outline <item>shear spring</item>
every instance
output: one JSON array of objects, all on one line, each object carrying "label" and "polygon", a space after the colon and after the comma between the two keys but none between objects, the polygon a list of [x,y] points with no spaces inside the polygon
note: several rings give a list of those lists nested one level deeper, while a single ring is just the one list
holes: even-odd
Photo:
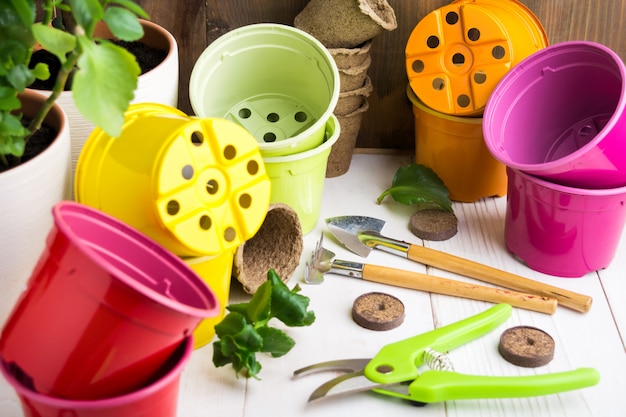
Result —
[{"label": "shear spring", "polygon": [[434,350],[430,348],[426,348],[424,351],[423,358],[425,364],[433,370],[437,370],[453,372],[454,370],[453,365],[448,355]]}]

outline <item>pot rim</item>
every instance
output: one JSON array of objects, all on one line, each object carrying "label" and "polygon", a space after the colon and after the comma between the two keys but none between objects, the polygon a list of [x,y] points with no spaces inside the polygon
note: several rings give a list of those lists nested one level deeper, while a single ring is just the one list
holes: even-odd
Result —
[{"label": "pot rim", "polygon": [[124,406],[138,400],[142,400],[156,393],[170,384],[177,378],[179,378],[184,367],[189,360],[193,351],[193,336],[189,335],[181,342],[184,346],[179,348],[184,349],[182,353],[175,352],[181,356],[163,376],[148,385],[131,392],[119,396],[93,400],[74,400],[49,396],[29,389],[22,384],[6,369],[7,364],[0,360],[0,371],[19,395],[49,407],[55,407],[61,409],[73,409],[77,410],[96,409],[103,409]]}]

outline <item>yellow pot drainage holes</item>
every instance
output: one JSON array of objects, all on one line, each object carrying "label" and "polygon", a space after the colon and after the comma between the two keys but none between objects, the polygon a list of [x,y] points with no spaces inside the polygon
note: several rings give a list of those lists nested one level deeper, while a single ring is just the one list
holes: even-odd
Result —
[{"label": "yellow pot drainage holes", "polygon": [[173,107],[144,103],[130,106],[121,136],[115,139],[96,128],[86,142],[78,161],[75,183],[76,200],[101,210],[136,228],[179,256],[210,256],[233,250],[240,244],[253,236],[260,227],[269,208],[270,184],[256,141],[248,131],[233,122],[218,118],[191,118]]}]

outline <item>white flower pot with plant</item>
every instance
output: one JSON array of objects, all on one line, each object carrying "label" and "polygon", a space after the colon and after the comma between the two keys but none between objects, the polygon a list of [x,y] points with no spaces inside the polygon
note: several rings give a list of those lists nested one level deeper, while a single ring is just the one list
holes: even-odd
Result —
[{"label": "white flower pot with plant", "polygon": [[[72,86],[72,93],[77,107],[84,116],[113,136],[121,132],[124,114],[133,96],[140,70],[134,56],[121,47],[95,37],[94,28],[102,20],[118,38],[129,40],[140,39],[143,33],[138,17],[146,17],[145,12],[131,1],[85,0],[71,0],[61,3],[51,0],[39,1],[43,18],[36,23],[36,6],[34,0],[15,0],[0,3],[0,167],[0,191],[3,201],[0,221],[0,326],[4,322],[41,253],[52,221],[51,208],[57,202],[70,197],[71,190],[69,128],[65,115],[56,102],[70,73],[76,68]],[[34,100],[26,90],[35,80],[49,78],[48,66],[42,63],[29,67],[36,42],[57,56],[61,62],[61,70],[56,77],[55,87],[41,105],[30,106]],[[48,121],[60,134],[43,152],[24,162],[44,121]],[[71,12],[78,25],[73,33],[50,26],[55,6]],[[46,166],[37,171],[39,164]],[[4,394],[0,392],[0,403]]]},{"label": "white flower pot with plant", "polygon": [[[163,27],[145,19],[139,19],[143,33],[141,38],[131,42],[121,41],[111,30],[105,21],[98,22],[94,31],[94,38],[112,40],[122,46],[130,52],[141,52],[135,56],[140,68],[140,73],[131,103],[157,103],[174,107],[178,106],[179,59],[177,42],[173,35]],[[83,115],[75,102],[70,82],[60,94],[57,101],[64,109],[69,119],[72,147],[72,177],[75,176],[77,162],[86,140],[96,126],[94,122]],[[45,94],[50,94],[52,87],[49,82],[42,82],[32,86]],[[63,12],[58,19],[71,19],[71,15]],[[106,79],[99,81],[103,85],[111,85]],[[52,57],[57,65],[59,61]]]},{"label": "white flower pot with plant", "polygon": [[[70,164],[70,135],[67,117],[59,105],[54,105],[50,110],[45,120],[45,125],[57,132],[52,142],[43,152],[11,169],[0,173],[0,190],[3,202],[0,217],[0,325],[4,323],[21,292],[25,289],[25,284],[45,245],[45,237],[52,224],[52,206],[61,200],[69,198],[71,189]],[[45,101],[45,96],[31,91],[27,91],[20,95],[21,109],[25,117],[32,118]]]}]

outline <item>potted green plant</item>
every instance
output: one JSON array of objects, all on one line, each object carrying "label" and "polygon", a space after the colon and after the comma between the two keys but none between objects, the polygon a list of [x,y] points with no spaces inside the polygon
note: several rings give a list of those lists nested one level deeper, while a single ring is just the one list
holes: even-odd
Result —
[{"label": "potted green plant", "polygon": [[[3,323],[44,247],[45,238],[52,223],[51,209],[54,204],[71,196],[71,164],[69,130],[65,113],[56,102],[65,85],[70,72],[74,72],[72,92],[76,105],[85,116],[95,124],[113,135],[118,135],[121,130],[125,112],[133,96],[140,70],[134,56],[123,48],[94,35],[94,27],[103,20],[117,38],[129,40],[140,38],[143,34],[137,17],[148,17],[141,8],[129,0],[43,0],[36,5],[34,0],[8,0],[0,3],[0,191],[3,201],[0,225],[0,323]],[[40,63],[29,67],[36,43],[53,53],[63,63],[56,77],[55,87],[47,97],[28,91],[28,86],[36,79],[44,79],[50,76],[47,65]],[[54,14],[58,9],[71,13],[77,24],[75,32],[66,32],[50,25]],[[31,155],[30,149],[38,135],[46,125],[56,132],[46,148]],[[37,6],[43,17],[36,22]]]},{"label": "potted green plant", "polygon": [[[118,34],[113,32],[106,21],[102,20],[95,25],[94,38],[99,39],[105,39],[111,41],[132,53],[140,67],[140,71],[131,104],[136,103],[158,103],[177,108],[178,102],[179,66],[178,45],[173,35],[163,27],[151,21],[141,18],[138,19],[143,35],[134,41],[129,41],[118,38]],[[76,103],[70,82],[64,90],[60,92],[56,102],[63,108],[69,119],[72,154],[72,175],[74,178],[78,159],[88,137],[98,124],[86,117]],[[54,20],[64,30],[73,33],[76,25],[75,21],[69,12],[61,11]],[[46,94],[51,94],[54,87],[53,83],[36,81],[31,87]],[[46,61],[52,61],[52,67],[56,68],[60,67],[60,61],[47,51],[41,50],[34,53]]]}]

